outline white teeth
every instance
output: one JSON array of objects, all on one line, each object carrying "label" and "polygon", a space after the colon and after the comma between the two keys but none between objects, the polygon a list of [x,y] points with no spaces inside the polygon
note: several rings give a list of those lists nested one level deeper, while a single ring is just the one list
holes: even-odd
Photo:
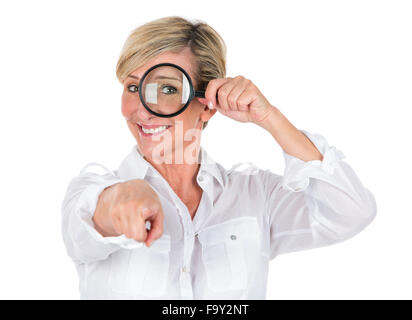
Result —
[{"label": "white teeth", "polygon": [[147,134],[159,133],[160,132],[165,130],[168,126],[166,125],[164,126],[160,126],[156,128],[146,129],[143,127],[142,128],[143,132]]}]

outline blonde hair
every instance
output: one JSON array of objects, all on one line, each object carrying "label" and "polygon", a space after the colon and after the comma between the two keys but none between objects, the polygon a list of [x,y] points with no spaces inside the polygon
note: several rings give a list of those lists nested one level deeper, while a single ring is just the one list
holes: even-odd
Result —
[{"label": "blonde hair", "polygon": [[[198,84],[196,90],[206,90],[207,84],[211,79],[224,78],[226,74],[226,46],[222,37],[210,26],[202,21],[196,20],[192,22],[178,16],[171,16],[154,20],[138,27],[132,31],[126,40],[117,63],[116,70],[116,75],[119,81],[123,84],[128,75],[151,59],[162,53],[167,51],[178,52],[189,46],[196,60],[197,68],[193,81]],[[205,121],[203,128],[208,124]]]}]

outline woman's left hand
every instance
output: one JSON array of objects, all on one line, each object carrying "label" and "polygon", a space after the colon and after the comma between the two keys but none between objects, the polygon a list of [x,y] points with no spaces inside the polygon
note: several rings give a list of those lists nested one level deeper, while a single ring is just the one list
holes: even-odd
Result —
[{"label": "woman's left hand", "polygon": [[[210,106],[209,102],[212,102],[212,107],[216,109],[226,116],[240,122],[250,122],[261,125],[268,116],[273,107],[259,90],[253,83],[252,81],[242,76],[238,76],[234,78],[229,77],[211,80],[208,84],[205,94],[205,99],[201,98],[197,98],[201,103]],[[218,101],[216,101],[216,92],[218,95]]]}]

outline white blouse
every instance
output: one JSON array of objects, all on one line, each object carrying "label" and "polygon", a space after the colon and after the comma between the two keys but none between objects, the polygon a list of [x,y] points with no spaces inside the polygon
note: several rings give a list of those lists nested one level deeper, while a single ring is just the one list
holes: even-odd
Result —
[{"label": "white blouse", "polygon": [[[79,275],[80,299],[265,299],[269,261],[280,254],[330,245],[350,238],[365,228],[375,218],[377,207],[373,194],[365,188],[351,167],[342,160],[345,156],[341,151],[329,145],[322,135],[300,130],[313,142],[323,156],[323,160],[303,161],[284,152],[285,168],[283,176],[251,166],[242,170],[226,169],[212,160],[202,146],[200,150],[200,169],[197,176],[197,182],[204,191],[193,222],[186,207],[159,172],[141,156],[135,144],[116,172],[112,172],[101,165],[108,173],[103,175],[86,171],[90,163],[70,182],[62,206],[62,232],[67,251],[75,264]],[[116,237],[103,237],[95,229],[92,219],[99,195],[106,186],[133,179],[145,179],[158,194],[165,214],[163,235],[149,247],[123,235]]]}]

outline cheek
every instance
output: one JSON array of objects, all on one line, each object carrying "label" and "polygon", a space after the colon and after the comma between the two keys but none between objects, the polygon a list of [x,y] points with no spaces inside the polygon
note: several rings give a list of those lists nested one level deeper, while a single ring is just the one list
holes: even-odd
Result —
[{"label": "cheek", "polygon": [[192,127],[193,127],[193,117],[194,116],[190,115],[189,110],[186,109],[185,112],[184,112],[176,117],[175,118],[174,122],[175,126],[177,125],[183,129],[183,133],[184,132]]},{"label": "cheek", "polygon": [[127,120],[127,126],[128,126],[130,131],[133,133],[135,130],[135,129],[129,120],[128,122]]},{"label": "cheek", "polygon": [[[178,116],[179,118],[175,120],[180,120],[182,124],[183,128],[184,136],[190,138],[188,137],[192,137],[195,133],[195,129],[196,131],[197,129],[199,118],[199,114],[195,108],[191,109],[188,109],[182,114]],[[190,141],[186,142],[189,143]],[[188,107],[191,108],[191,106]]]},{"label": "cheek", "polygon": [[135,104],[133,102],[133,98],[126,94],[124,94],[122,95],[121,104],[121,110],[124,117],[129,118],[133,113],[135,108]]},{"label": "cheek", "polygon": [[182,115],[182,119],[184,122],[184,127],[187,129],[194,128],[199,120],[200,118],[200,112],[201,110],[198,105],[194,104],[193,104],[188,107],[188,109]]}]

